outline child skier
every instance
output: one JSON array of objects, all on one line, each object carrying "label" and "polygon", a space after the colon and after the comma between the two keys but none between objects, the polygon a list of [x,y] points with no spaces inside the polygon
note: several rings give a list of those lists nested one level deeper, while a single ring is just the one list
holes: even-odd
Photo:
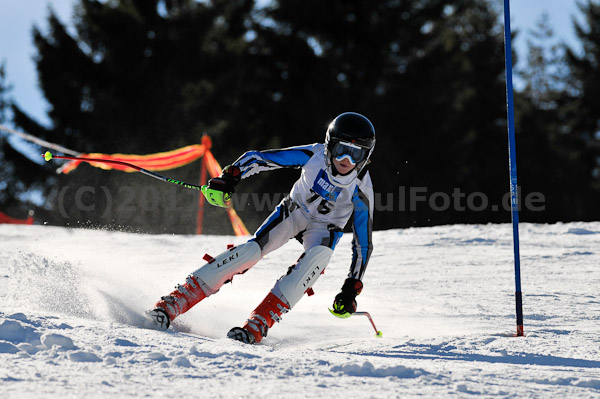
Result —
[{"label": "child skier", "polygon": [[267,254],[280,247],[292,238],[296,238],[303,244],[305,251],[298,260],[279,280],[242,327],[234,327],[228,333],[227,337],[250,344],[259,343],[282,314],[288,312],[314,284],[327,265],[349,219],[353,219],[353,253],[349,274],[333,303],[333,312],[337,317],[346,318],[356,311],[356,297],[363,288],[362,280],[372,249],[371,237],[372,229],[373,191],[371,179],[366,168],[375,145],[375,131],[370,121],[360,114],[348,112],[336,117],[330,124],[326,133],[325,144],[315,144],[275,150],[245,152],[237,161],[223,169],[221,176],[209,180],[207,198],[213,205],[222,205],[240,180],[263,171],[281,168],[302,168],[301,176],[288,195],[258,229],[254,237],[244,244],[231,248],[210,261],[188,276],[185,282],[155,304],[155,308],[148,314],[157,328],[167,329],[172,321],[203,299],[215,293],[236,274],[243,274]]}]

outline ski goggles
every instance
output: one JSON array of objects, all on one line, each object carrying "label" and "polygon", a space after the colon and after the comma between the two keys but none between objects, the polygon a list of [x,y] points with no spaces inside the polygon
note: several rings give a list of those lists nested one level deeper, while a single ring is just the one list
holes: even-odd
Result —
[{"label": "ski goggles", "polygon": [[367,159],[369,152],[368,148],[363,147],[347,142],[337,141],[333,146],[331,152],[333,156],[336,160],[341,161],[344,159],[348,159],[352,165],[362,162]]}]

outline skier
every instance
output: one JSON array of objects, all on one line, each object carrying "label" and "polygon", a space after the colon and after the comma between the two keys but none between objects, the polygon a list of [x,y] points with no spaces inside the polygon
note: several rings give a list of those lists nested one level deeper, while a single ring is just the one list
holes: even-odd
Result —
[{"label": "skier", "polygon": [[349,274],[334,300],[332,314],[345,319],[357,310],[356,297],[363,288],[362,279],[372,250],[371,235],[372,230],[373,186],[366,167],[375,145],[375,132],[372,124],[365,116],[351,112],[346,112],[336,117],[328,126],[325,143],[274,150],[245,152],[235,163],[224,168],[221,175],[209,181],[206,199],[213,204],[222,206],[240,180],[263,171],[281,168],[302,168],[302,172],[291,191],[257,230],[253,238],[243,244],[228,250],[211,260],[187,277],[186,282],[161,299],[148,314],[156,328],[166,330],[174,319],[205,298],[215,293],[235,275],[244,273],[258,262],[263,256],[280,247],[292,238],[296,238],[303,244],[305,251],[294,265],[282,276],[242,327],[234,327],[228,333],[227,337],[250,344],[259,343],[282,314],[287,313],[313,285],[327,265],[348,221],[352,219],[354,236],[353,253]]}]

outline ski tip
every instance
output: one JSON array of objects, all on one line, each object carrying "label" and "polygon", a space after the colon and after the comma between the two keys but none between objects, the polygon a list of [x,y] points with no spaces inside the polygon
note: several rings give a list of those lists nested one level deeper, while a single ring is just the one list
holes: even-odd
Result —
[{"label": "ski tip", "polygon": [[43,154],[42,155],[47,162],[53,159],[53,156],[51,152],[49,151],[48,151]]},{"label": "ski tip", "polygon": [[382,332],[378,330],[376,334],[374,335],[378,338],[382,338]]}]

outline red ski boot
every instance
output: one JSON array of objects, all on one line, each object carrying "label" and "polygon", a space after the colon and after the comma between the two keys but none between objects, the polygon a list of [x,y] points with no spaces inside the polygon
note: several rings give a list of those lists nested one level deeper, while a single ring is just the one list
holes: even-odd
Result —
[{"label": "red ski boot", "polygon": [[262,302],[252,313],[250,317],[242,327],[233,327],[228,333],[228,338],[240,341],[245,343],[252,344],[261,342],[263,338],[267,336],[268,331],[275,323],[280,321],[282,314],[289,312],[289,306],[274,294],[271,291]]},{"label": "red ski boot", "polygon": [[192,307],[206,297],[205,293],[203,292],[197,279],[192,275],[187,277],[186,282],[182,285],[178,285],[175,290],[168,295],[163,297],[155,305],[155,309],[150,311],[149,315],[154,321],[160,330],[166,330],[174,319],[178,316],[186,312]]}]

